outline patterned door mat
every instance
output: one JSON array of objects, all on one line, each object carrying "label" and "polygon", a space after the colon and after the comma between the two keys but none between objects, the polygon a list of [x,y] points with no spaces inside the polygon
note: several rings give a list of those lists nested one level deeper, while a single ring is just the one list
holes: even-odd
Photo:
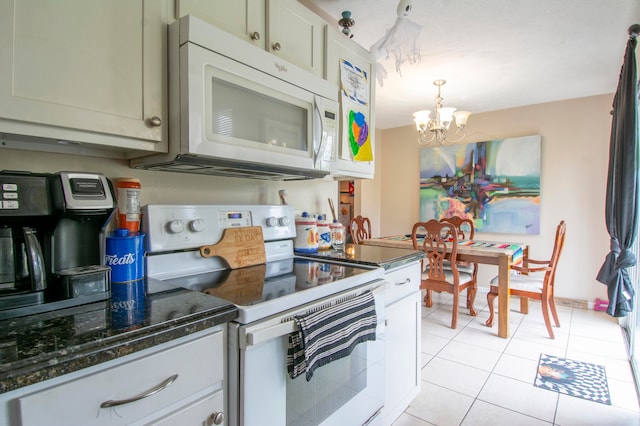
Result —
[{"label": "patterned door mat", "polygon": [[604,366],[552,356],[541,353],[534,386],[583,399],[589,400],[608,405],[611,405],[611,402],[606,374]]}]

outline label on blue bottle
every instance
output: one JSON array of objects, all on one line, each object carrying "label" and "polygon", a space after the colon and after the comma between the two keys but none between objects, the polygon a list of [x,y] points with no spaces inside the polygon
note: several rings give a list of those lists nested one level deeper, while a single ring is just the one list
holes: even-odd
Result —
[{"label": "label on blue bottle", "polygon": [[139,233],[131,234],[125,229],[117,229],[115,232],[106,238],[105,251],[105,264],[111,268],[111,283],[123,283],[135,281],[144,278],[144,233]]}]

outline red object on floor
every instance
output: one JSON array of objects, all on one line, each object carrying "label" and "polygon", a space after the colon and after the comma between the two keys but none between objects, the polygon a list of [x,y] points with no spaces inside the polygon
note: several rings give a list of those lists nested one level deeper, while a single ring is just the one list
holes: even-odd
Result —
[{"label": "red object on floor", "polygon": [[608,301],[603,300],[596,298],[595,301],[594,306],[594,310],[597,311],[604,311],[607,309],[608,305]]}]

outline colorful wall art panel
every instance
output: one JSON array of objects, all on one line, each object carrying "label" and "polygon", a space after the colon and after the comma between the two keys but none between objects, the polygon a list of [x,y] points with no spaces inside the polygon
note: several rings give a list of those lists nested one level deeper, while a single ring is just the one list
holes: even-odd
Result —
[{"label": "colorful wall art panel", "polygon": [[473,219],[478,232],[525,234],[539,234],[540,214],[541,136],[531,136],[421,149],[420,155],[420,220],[438,219],[456,215]]}]

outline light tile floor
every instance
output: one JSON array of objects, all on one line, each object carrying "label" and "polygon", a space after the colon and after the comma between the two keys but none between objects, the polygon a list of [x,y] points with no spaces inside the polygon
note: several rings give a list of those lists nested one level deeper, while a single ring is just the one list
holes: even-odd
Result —
[{"label": "light tile floor", "polygon": [[[555,340],[550,339],[546,331],[539,302],[531,301],[528,315],[519,314],[519,299],[515,297],[511,300],[510,323],[511,338],[505,339],[497,337],[497,317],[492,328],[485,327],[484,323],[488,317],[486,294],[479,292],[475,303],[478,317],[470,317],[467,308],[460,307],[457,330],[450,329],[452,295],[434,293],[434,306],[430,308],[422,307],[422,391],[392,426],[460,425],[640,425],[640,408],[621,329],[615,320],[605,313],[572,308],[559,307],[561,328],[554,328]],[[601,404],[539,388],[533,385],[541,353],[602,365],[606,370],[612,406]]]}]

